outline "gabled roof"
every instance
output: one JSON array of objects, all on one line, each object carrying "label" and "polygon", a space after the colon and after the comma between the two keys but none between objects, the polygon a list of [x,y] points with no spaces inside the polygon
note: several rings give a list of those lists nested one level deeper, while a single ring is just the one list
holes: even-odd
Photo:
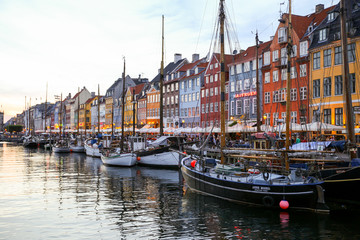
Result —
[{"label": "gabled roof", "polygon": [[93,101],[97,96],[90,98],[84,103],[87,104]]},{"label": "gabled roof", "polygon": [[129,87],[129,90],[132,95],[133,91],[134,90],[135,90],[135,94],[138,95],[140,92],[141,94],[141,92],[145,86],[145,83],[144,83],[137,85],[133,87]]},{"label": "gabled roof", "polygon": [[[248,47],[245,51],[243,51],[235,56],[234,54],[234,61],[228,64],[230,67],[230,65],[234,65],[239,63],[246,62],[252,60],[256,58],[256,45]],[[269,42],[262,43],[259,45],[258,54],[259,59],[261,56],[262,51],[267,48],[271,45],[272,41],[267,41]]]},{"label": "gabled roof", "polygon": [[[180,60],[175,63],[174,62],[170,62],[164,69],[164,77],[168,74],[170,74],[172,72],[185,61],[187,62],[187,60],[188,59],[184,58]],[[160,81],[160,70],[159,73],[153,78],[155,79],[152,79],[151,83],[156,83]]]}]

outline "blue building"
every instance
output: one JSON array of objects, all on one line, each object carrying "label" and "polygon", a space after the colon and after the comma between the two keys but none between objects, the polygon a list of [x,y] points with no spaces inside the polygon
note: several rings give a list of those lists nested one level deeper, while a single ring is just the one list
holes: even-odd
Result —
[{"label": "blue building", "polygon": [[199,59],[199,54],[194,54],[192,63],[186,64],[179,70],[185,72],[184,76],[179,80],[179,84],[180,114],[180,127],[190,127],[188,128],[200,127],[201,118],[200,113],[200,109],[201,105],[200,100],[200,90],[203,83],[204,75],[205,70],[207,65],[205,58]]},{"label": "blue building", "polygon": [[[261,51],[270,45],[272,41],[270,41],[260,45],[258,51],[259,62],[258,67],[258,71],[256,68],[256,46],[252,46],[234,56],[234,62],[228,65],[230,69],[229,80],[229,119],[232,120],[237,121],[245,125],[252,125],[256,123],[257,115],[257,97],[259,97],[260,105],[262,107],[262,75],[261,71],[262,63]],[[259,86],[260,92],[257,94],[256,87],[256,72],[257,70],[259,75]],[[260,114],[262,114],[262,108],[260,108]]]}]

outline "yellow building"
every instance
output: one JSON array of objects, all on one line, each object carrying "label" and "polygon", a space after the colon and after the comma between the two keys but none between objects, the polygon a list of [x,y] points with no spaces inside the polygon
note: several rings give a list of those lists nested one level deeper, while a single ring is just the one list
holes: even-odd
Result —
[{"label": "yellow building", "polygon": [[[129,87],[126,92],[125,97],[125,110],[124,115],[125,127],[132,127],[134,122],[136,126],[138,118],[137,115],[138,114],[136,110],[137,110],[137,97],[145,87],[145,83],[143,83],[133,87]],[[135,106],[135,120],[133,117],[133,110]],[[134,103],[135,101],[135,105],[134,107]]]},{"label": "yellow building", "polygon": [[[84,129],[84,125],[86,126],[86,129],[91,129],[91,106],[93,102],[93,101],[97,100],[98,97],[96,96],[97,97],[90,98],[85,102],[84,111],[84,117],[85,121],[83,122],[80,120],[80,124],[84,124],[83,125],[81,125]],[[81,119],[82,114],[80,111],[80,119]]]},{"label": "yellow building", "polygon": [[104,128],[107,129],[111,129],[113,122],[113,118],[112,114],[113,110],[113,100],[112,96],[110,96],[105,98],[105,124]]},{"label": "yellow building", "polygon": [[[346,117],[344,107],[344,92],[342,72],[343,63],[341,42],[340,37],[340,17],[338,13],[338,4],[332,12],[328,12],[328,17],[324,20],[312,34],[312,42],[309,48],[309,52],[311,57],[310,68],[309,94],[310,102],[309,107],[310,117],[310,121],[317,121],[345,127],[346,121]],[[355,126],[359,126],[360,122],[360,109],[360,98],[359,93],[360,88],[359,79],[360,69],[359,65],[360,47],[360,36],[352,31],[352,27],[350,27],[349,32],[347,55],[349,60],[350,85],[350,89],[355,117]],[[358,22],[360,18],[356,18],[354,22]]]}]

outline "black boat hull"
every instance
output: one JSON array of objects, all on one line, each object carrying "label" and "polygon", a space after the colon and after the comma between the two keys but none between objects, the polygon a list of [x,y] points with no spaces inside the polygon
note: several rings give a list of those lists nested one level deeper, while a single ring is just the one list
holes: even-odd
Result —
[{"label": "black boat hull", "polygon": [[271,208],[280,209],[279,204],[281,200],[287,200],[289,203],[289,210],[293,209],[317,211],[320,212],[327,212],[329,211],[322,198],[323,190],[320,183],[314,183],[294,185],[281,185],[244,183],[227,180],[221,177],[217,178],[211,176],[205,173],[197,171],[192,168],[185,165],[183,160],[181,168],[183,176],[189,188],[198,192],[220,198],[240,203],[266,207]]}]

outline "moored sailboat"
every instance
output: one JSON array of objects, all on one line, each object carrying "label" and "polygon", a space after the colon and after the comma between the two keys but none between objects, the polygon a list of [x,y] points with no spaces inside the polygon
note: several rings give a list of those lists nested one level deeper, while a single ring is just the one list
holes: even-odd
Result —
[{"label": "moored sailboat", "polygon": [[[283,162],[286,167],[285,169],[280,168],[276,169],[269,165],[257,169],[255,165],[250,169],[244,164],[239,163],[235,166],[231,165],[225,165],[225,155],[224,151],[225,145],[225,92],[224,23],[225,19],[224,0],[220,0],[219,17],[220,25],[221,55],[221,73],[220,77],[221,85],[221,144],[221,165],[214,159],[203,159],[201,151],[199,157],[189,156],[185,157],[181,162],[181,170],[189,189],[216,197],[240,203],[274,208],[311,210],[321,212],[329,212],[324,200],[323,191],[321,184],[324,183],[313,177],[309,177],[296,175],[294,171],[290,171],[288,162],[287,151],[284,155]],[[289,2],[289,20],[288,31],[289,35],[288,44],[288,59],[290,58],[291,38],[291,0]],[[287,126],[287,135],[286,150],[289,150],[289,130]],[[287,100],[287,122],[289,122],[289,108],[290,100]],[[290,66],[288,66],[288,85],[290,81]],[[290,96],[290,89],[287,85],[288,97]]]}]

